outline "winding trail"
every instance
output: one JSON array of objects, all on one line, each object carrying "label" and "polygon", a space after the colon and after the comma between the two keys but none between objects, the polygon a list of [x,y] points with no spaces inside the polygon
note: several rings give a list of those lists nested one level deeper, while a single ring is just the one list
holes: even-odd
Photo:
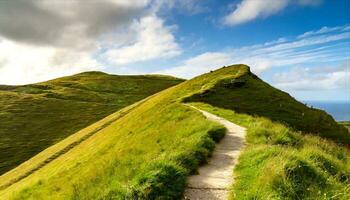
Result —
[{"label": "winding trail", "polygon": [[199,168],[198,174],[190,176],[188,179],[188,185],[184,193],[184,200],[224,200],[228,199],[228,188],[233,182],[234,177],[232,175],[234,166],[237,164],[237,160],[240,152],[245,145],[245,137],[246,129],[227,120],[207,112],[203,111],[191,106],[193,108],[198,110],[208,119],[219,123],[223,125],[227,128],[227,132],[225,136],[217,145],[208,163]]}]

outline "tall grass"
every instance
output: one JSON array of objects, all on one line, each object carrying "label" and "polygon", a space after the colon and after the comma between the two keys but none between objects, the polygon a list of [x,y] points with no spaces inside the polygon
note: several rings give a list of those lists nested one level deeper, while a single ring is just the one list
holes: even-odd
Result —
[{"label": "tall grass", "polygon": [[338,199],[345,200],[350,199],[350,152],[348,148],[323,138],[309,134],[306,135],[282,124],[274,122],[264,117],[256,117],[244,114],[240,114],[231,110],[218,108],[207,104],[196,103],[195,106],[218,115],[240,125],[247,127],[247,141],[248,145],[239,158],[239,162],[234,171],[236,181],[231,190],[231,199],[288,199],[292,200],[299,199]]}]

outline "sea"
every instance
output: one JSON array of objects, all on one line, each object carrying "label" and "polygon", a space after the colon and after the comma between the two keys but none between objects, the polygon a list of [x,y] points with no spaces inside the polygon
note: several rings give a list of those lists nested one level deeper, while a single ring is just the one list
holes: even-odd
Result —
[{"label": "sea", "polygon": [[350,101],[304,101],[308,106],[312,106],[315,108],[317,108],[325,111],[329,114],[337,121],[350,121]]}]

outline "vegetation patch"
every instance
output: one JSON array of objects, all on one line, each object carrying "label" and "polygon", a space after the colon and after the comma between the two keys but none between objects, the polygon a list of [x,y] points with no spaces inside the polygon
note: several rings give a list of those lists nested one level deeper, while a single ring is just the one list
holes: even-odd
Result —
[{"label": "vegetation patch", "polygon": [[341,121],[343,122],[338,122],[339,124],[344,126],[344,127],[348,129],[349,133],[350,131],[350,121]]},{"label": "vegetation patch", "polygon": [[219,142],[225,134],[226,130],[224,126],[217,125],[208,131],[206,135],[203,135],[199,143],[192,150],[187,153],[172,154],[169,158],[161,163],[156,163],[149,166],[145,171],[135,178],[134,182],[126,194],[125,198],[128,199],[181,199],[182,194],[186,184],[186,179],[188,175],[196,173],[196,171],[200,165],[206,163],[215,147],[215,142]]},{"label": "vegetation patch", "polygon": [[123,108],[162,90],[182,82],[182,80],[166,76],[121,76],[111,75],[100,72],[87,72],[75,75],[40,83],[21,86],[0,86],[0,175],[22,163],[46,148],[52,145],[83,128]]},{"label": "vegetation patch", "polygon": [[[267,118],[275,122],[281,123],[298,131],[302,131],[304,133],[310,133],[318,135],[322,137],[331,139],[337,142],[345,144],[350,144],[350,134],[344,127],[340,125],[328,114],[324,111],[306,106],[305,104],[299,102],[288,94],[273,87],[261,80],[255,75],[250,72],[247,72],[236,78],[227,78],[219,81],[212,87],[201,93],[198,93],[188,97],[183,101],[188,102],[203,102],[214,106],[220,108],[232,110],[238,113]],[[283,140],[288,138],[279,138]]]},{"label": "vegetation patch", "polygon": [[248,144],[246,148],[239,157],[239,162],[234,171],[235,179],[235,183],[231,189],[231,199],[288,199],[292,200],[297,199],[340,199],[345,200],[350,198],[349,192],[350,190],[350,150],[345,146],[337,144],[333,141],[309,134],[306,135],[282,124],[270,120],[266,118],[237,113],[231,110],[214,107],[212,105],[200,103],[193,103],[194,106],[220,116],[231,121],[247,128],[247,140]]},{"label": "vegetation patch", "polygon": [[[117,112],[93,124],[52,146],[6,174],[0,177],[0,183],[4,183],[24,173],[55,153],[97,128],[97,132],[24,179],[0,191],[0,199],[45,199],[48,195],[52,199],[180,199],[186,184],[186,177],[196,172],[199,165],[206,162],[215,146],[215,142],[223,137],[225,130],[222,126],[208,120],[198,111],[182,103],[189,102],[198,108],[220,116],[237,124],[247,128],[247,146],[240,156],[235,172],[235,184],[232,188],[231,195],[233,199],[349,199],[350,155],[348,148],[341,144],[349,142],[349,134],[343,132],[344,128],[336,123],[331,117],[322,111],[309,108],[293,99],[288,95],[269,86],[250,73],[249,69],[245,64],[222,68],[195,78],[163,91],[131,106]],[[112,118],[116,120],[104,127]]]}]

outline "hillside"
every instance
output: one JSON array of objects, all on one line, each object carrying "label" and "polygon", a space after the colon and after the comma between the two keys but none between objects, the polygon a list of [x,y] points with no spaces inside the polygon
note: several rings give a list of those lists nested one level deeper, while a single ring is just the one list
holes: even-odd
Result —
[{"label": "hillside", "polygon": [[[195,172],[199,165],[206,161],[214,148],[215,142],[222,137],[224,130],[222,126],[208,120],[198,111],[184,104],[184,101],[196,107],[216,114],[247,128],[247,146],[240,158],[239,164],[235,170],[236,183],[232,188],[232,196],[236,199],[293,199],[335,197],[339,199],[349,199],[348,187],[350,180],[350,154],[348,149],[338,142],[349,144],[350,134],[323,111],[312,109],[296,101],[286,94],[267,85],[250,72],[246,65],[235,65],[217,70],[184,82],[125,108],[87,127],[45,150],[21,165],[0,177],[0,199],[45,199],[48,195],[52,199],[180,199],[186,184],[186,177]],[[310,123],[323,123],[311,126],[317,131],[312,130]],[[261,111],[260,106],[264,106],[265,112]],[[253,90],[261,89],[260,94]],[[301,116],[306,118],[300,121]]]},{"label": "hillside", "polygon": [[306,106],[306,105],[296,100],[287,93],[277,89],[264,82],[255,75],[251,73],[247,73],[237,78],[229,79],[225,79],[217,83],[214,87],[205,90],[200,93],[185,99],[185,102],[203,102],[224,109],[234,110],[236,113],[252,115],[266,118],[280,122],[297,130],[307,133],[317,134],[323,137],[346,144],[350,144],[350,138],[346,129],[338,125],[332,117],[324,111]]},{"label": "hillside", "polygon": [[40,83],[21,86],[0,86],[0,175],[22,163],[46,148],[54,144],[81,129],[97,121],[118,110],[155,93],[182,82],[182,80],[171,77],[163,76],[123,76],[111,75],[100,72],[87,72],[75,75]]},{"label": "hillside", "polygon": [[350,121],[345,121],[341,122],[337,122],[342,125],[350,131]]}]

